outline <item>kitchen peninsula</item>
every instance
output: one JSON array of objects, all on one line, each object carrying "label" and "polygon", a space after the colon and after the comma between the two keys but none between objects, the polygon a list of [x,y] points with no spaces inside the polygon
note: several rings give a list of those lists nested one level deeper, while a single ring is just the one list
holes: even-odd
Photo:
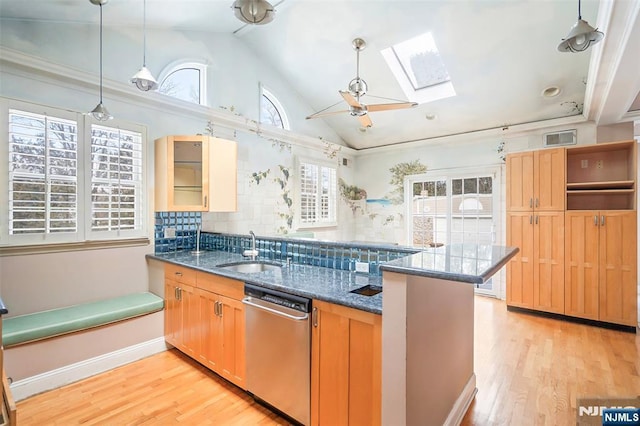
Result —
[{"label": "kitchen peninsula", "polygon": [[486,282],[518,252],[517,248],[487,245],[459,244],[430,249],[381,265],[383,273],[382,374],[382,424],[459,424],[477,391],[474,369],[474,285]]},{"label": "kitchen peninsula", "polygon": [[[284,262],[283,267],[252,273],[239,272],[223,266],[248,260],[233,250],[210,250],[196,256],[187,250],[149,255],[150,260],[163,262],[166,279],[167,264],[181,269],[180,280],[188,278],[191,269],[197,281],[199,274],[205,273],[240,285],[244,282],[313,300],[313,352],[312,363],[311,424],[325,423],[338,417],[362,419],[362,413],[370,412],[372,424],[438,424],[459,422],[475,393],[475,377],[473,371],[473,283],[485,282],[516,253],[517,249],[495,246],[453,245],[419,251],[394,247],[275,238],[269,239],[259,238],[261,253],[258,261],[266,263]],[[356,273],[336,259],[355,251],[373,260],[373,253],[383,259],[370,274]],[[309,265],[294,248],[293,263],[284,263],[295,244],[304,245],[314,259]],[[385,290],[369,297],[352,292],[365,286]],[[347,396],[335,389],[324,389],[323,382],[337,387],[339,379],[351,381],[343,386]],[[346,348],[325,350],[324,341],[333,344],[341,339],[346,342]],[[321,258],[335,256],[333,261],[317,263],[316,252]],[[339,410],[335,408],[338,396],[346,400]],[[323,340],[322,328],[333,338]],[[387,251],[399,251],[397,256],[390,256]],[[271,250],[277,245],[282,247],[282,252]],[[331,362],[337,362],[337,368],[328,368]],[[174,296],[165,290],[165,298]],[[244,388],[241,378],[238,385]]]}]

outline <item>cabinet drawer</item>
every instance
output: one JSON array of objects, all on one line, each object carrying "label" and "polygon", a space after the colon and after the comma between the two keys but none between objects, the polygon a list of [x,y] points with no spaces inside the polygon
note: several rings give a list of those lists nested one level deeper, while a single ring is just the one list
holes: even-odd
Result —
[{"label": "cabinet drawer", "polygon": [[197,287],[224,296],[237,300],[241,300],[244,295],[244,283],[236,280],[221,276],[206,273],[198,272],[196,281],[197,283]]},{"label": "cabinet drawer", "polygon": [[178,283],[190,284],[195,286],[196,280],[196,271],[192,269],[172,264],[165,264],[164,272],[166,277],[164,278],[172,280]]}]

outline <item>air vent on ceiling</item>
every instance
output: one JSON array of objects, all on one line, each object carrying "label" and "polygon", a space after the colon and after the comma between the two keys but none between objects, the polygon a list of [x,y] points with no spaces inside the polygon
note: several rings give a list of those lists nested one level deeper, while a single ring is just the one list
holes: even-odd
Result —
[{"label": "air vent on ceiling", "polygon": [[568,145],[573,145],[577,143],[577,130],[573,129],[574,130],[570,130],[552,133],[548,133],[543,135],[544,145],[546,147],[550,147]]}]

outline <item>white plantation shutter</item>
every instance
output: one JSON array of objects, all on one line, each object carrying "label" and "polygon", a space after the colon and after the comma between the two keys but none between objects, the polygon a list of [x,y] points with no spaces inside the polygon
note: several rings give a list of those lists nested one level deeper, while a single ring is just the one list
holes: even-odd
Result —
[{"label": "white plantation shutter", "polygon": [[300,162],[299,171],[299,189],[300,219],[301,225],[323,225],[325,226],[334,224],[336,220],[336,168],[308,162]]},{"label": "white plantation shutter", "polygon": [[70,120],[9,109],[9,234],[75,233],[77,229],[77,163],[78,159],[77,122]]},{"label": "white plantation shutter", "polygon": [[142,133],[96,125],[91,125],[91,231],[112,231],[135,230],[141,229],[142,206],[141,199],[142,173]]},{"label": "white plantation shutter", "polygon": [[146,132],[143,126],[114,120],[107,126],[95,122],[79,113],[19,101],[0,98],[0,115],[4,116],[6,125],[0,124],[6,142],[6,150],[0,150],[0,186],[5,189],[0,192],[0,246],[66,243],[147,238],[146,193],[143,189],[145,181]]}]

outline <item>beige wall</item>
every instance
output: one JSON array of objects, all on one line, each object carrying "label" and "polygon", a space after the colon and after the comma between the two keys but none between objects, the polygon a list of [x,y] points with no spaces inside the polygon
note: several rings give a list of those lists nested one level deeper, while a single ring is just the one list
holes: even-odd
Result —
[{"label": "beige wall", "polygon": [[602,143],[618,141],[630,140],[634,139],[634,122],[630,121],[630,122],[621,123],[597,127],[597,143]]},{"label": "beige wall", "polygon": [[9,316],[19,315],[138,292],[148,291],[149,283],[147,266],[145,255],[153,252],[153,245],[128,247],[53,253],[0,257],[0,294],[9,311]]}]

